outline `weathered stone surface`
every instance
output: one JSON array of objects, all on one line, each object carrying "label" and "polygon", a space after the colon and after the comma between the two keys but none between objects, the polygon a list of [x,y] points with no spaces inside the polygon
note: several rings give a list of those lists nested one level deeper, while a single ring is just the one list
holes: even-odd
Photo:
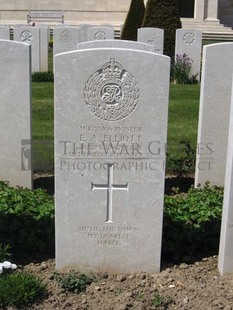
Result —
[{"label": "weathered stone surface", "polygon": [[66,52],[69,51],[76,50],[77,43],[80,42],[80,37],[81,33],[79,27],[63,26],[64,27],[59,26],[61,27],[56,27],[53,32],[53,54],[54,56],[60,53]]},{"label": "weathered stone surface", "polygon": [[220,242],[218,262],[218,267],[221,274],[222,275],[226,273],[233,273],[233,241],[232,243],[233,237],[233,95],[232,98],[231,103],[230,120],[228,140],[228,145],[226,165],[226,173],[224,191],[223,213],[222,217],[221,230]]},{"label": "weathered stone surface", "polygon": [[14,40],[17,41],[31,45],[31,49],[32,57],[31,55],[32,68],[32,72],[36,72],[40,71],[40,29],[36,27],[24,26],[20,27],[14,27]]},{"label": "weathered stone surface", "polygon": [[189,56],[189,57],[192,61],[192,64],[191,75],[197,76],[196,77],[199,82],[200,78],[200,66],[201,62],[202,40],[202,31],[194,29],[177,29],[176,34],[176,38],[175,55],[181,55],[185,54]]},{"label": "weathered stone surface", "polygon": [[40,29],[40,71],[44,72],[47,71],[48,71],[48,46],[50,37],[50,33],[49,26],[47,25],[40,25],[38,26]]},{"label": "weathered stone surface", "polygon": [[114,29],[113,27],[99,26],[97,27],[91,27],[87,28],[87,41],[100,40],[113,40],[114,38]]},{"label": "weathered stone surface", "polygon": [[0,40],[0,65],[1,69],[0,76],[0,95],[1,99],[0,108],[0,140],[1,144],[0,161],[0,181],[7,181],[14,186],[21,186],[31,188],[32,184],[31,159],[31,82],[30,59],[30,47],[28,44],[10,41]]},{"label": "weathered stone surface", "polygon": [[1,25],[0,28],[0,39],[3,40],[10,40],[10,27],[6,25]]},{"label": "weathered stone surface", "polygon": [[82,270],[105,271],[123,273],[146,271],[151,272],[159,272],[160,266],[164,187],[164,176],[165,146],[167,134],[168,97],[169,89],[170,61],[168,57],[144,51],[106,48],[81,50],[55,56],[55,136],[56,196],[56,267],[75,266]]},{"label": "weathered stone surface", "polygon": [[148,51],[152,52],[154,51],[154,47],[152,45],[139,42],[130,41],[126,40],[102,40],[98,41],[90,41],[84,42],[77,44],[77,49],[99,48],[122,48],[131,49]]},{"label": "weathered stone surface", "polygon": [[229,120],[231,97],[231,88],[233,68],[233,62],[228,60],[233,57],[233,43],[220,43],[203,47],[202,83],[201,88],[200,101],[197,149],[195,180],[195,185],[201,184],[203,186],[208,180],[212,184],[220,186],[224,186],[226,163],[227,146],[228,140]]},{"label": "weathered stone surface", "polygon": [[163,54],[164,40],[164,31],[163,29],[150,27],[145,27],[147,28],[139,28],[138,31],[138,36],[137,40],[140,42],[146,43],[151,45],[154,46],[154,50],[156,53]]}]

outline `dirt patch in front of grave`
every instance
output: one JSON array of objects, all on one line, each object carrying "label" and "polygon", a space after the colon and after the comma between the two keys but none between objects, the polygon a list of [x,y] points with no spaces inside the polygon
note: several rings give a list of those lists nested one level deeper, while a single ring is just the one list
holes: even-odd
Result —
[{"label": "dirt patch in front of grave", "polygon": [[59,287],[57,281],[53,279],[55,269],[54,260],[50,260],[35,264],[30,264],[22,267],[24,271],[30,272],[40,277],[47,285],[48,291],[48,295],[42,302],[30,307],[31,310],[45,310],[62,309],[77,310],[81,309],[106,310],[115,309],[113,310],[139,309],[143,310],[154,309],[211,310],[218,309],[233,310],[233,275],[220,276],[217,267],[217,256],[212,256],[201,260],[189,265],[184,263],[167,267],[163,267],[161,273],[153,274],[145,273],[122,275],[96,274],[96,281],[91,283],[84,291],[78,294],[73,293],[69,293]]}]

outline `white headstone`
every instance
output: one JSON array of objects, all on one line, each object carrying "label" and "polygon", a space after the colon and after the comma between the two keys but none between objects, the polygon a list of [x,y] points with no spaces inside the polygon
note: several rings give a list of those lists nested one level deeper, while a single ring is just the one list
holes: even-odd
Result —
[{"label": "white headstone", "polygon": [[1,25],[0,28],[0,39],[3,40],[10,40],[10,27],[6,25]]},{"label": "white headstone", "polygon": [[124,48],[129,49],[142,50],[147,51],[154,52],[154,47],[151,45],[139,42],[124,40],[106,40],[102,41],[99,40],[95,41],[88,41],[77,44],[77,48],[78,50],[80,49],[99,48]]},{"label": "white headstone", "polygon": [[137,37],[137,41],[149,44],[153,46],[154,46],[154,50],[156,53],[163,54],[164,40],[164,30],[159,28],[155,28],[149,27],[147,28],[139,28],[138,31]]},{"label": "white headstone", "polygon": [[109,39],[113,40],[114,38],[114,29],[113,27],[99,26],[97,27],[91,27],[87,29],[87,41],[100,40],[109,40]]},{"label": "white headstone", "polygon": [[80,40],[80,31],[79,27],[75,27],[68,26],[64,27],[58,27],[54,28],[53,33],[53,54],[54,56],[60,53],[66,52],[69,51],[76,50],[77,46],[77,44]]},{"label": "white headstone", "polygon": [[87,29],[91,28],[92,27],[94,26],[90,24],[79,24],[78,26],[81,30],[80,43],[83,42],[87,41]]},{"label": "white headstone", "polygon": [[0,162],[0,181],[8,181],[11,185],[32,188],[31,155],[31,80],[30,57],[30,47],[28,44],[10,41],[0,40],[0,95],[1,99],[0,110],[0,139],[1,143]]},{"label": "white headstone", "polygon": [[40,28],[40,71],[42,71],[43,72],[48,71],[48,47],[50,36],[50,29],[48,25],[41,25],[37,26]]},{"label": "white headstone", "polygon": [[29,25],[27,24],[14,24],[14,28],[17,27],[27,27]]},{"label": "white headstone", "polygon": [[31,45],[31,51],[32,55],[31,59],[32,63],[32,72],[36,72],[40,71],[40,29],[35,27],[27,26],[23,26],[19,27],[15,27],[14,30],[14,40],[17,41]]},{"label": "white headstone", "polygon": [[61,268],[69,265],[84,270],[115,272],[159,272],[160,266],[164,188],[164,167],[165,153],[164,146],[166,142],[170,65],[170,61],[168,57],[149,52],[125,49],[106,48],[82,50],[55,56],[55,115],[56,225],[56,267]]},{"label": "white headstone", "polygon": [[201,30],[191,29],[177,29],[176,32],[176,38],[175,55],[181,55],[185,54],[189,56],[189,57],[192,61],[192,64],[191,75],[197,76],[196,77],[199,82],[200,78],[200,66],[201,62],[202,40],[202,32]]},{"label": "white headstone", "polygon": [[203,51],[202,78],[200,99],[199,118],[197,148],[196,168],[195,177],[195,185],[204,185],[208,180],[212,185],[224,186],[228,135],[229,125],[229,119],[231,96],[231,88],[233,68],[233,61],[229,61],[233,58],[233,43],[221,43],[204,46]]},{"label": "white headstone", "polygon": [[228,140],[227,162],[226,165],[226,174],[224,190],[224,195],[223,210],[221,228],[220,245],[219,250],[218,265],[221,275],[228,273],[233,273],[233,213],[233,87],[232,89],[231,111],[230,114],[230,122]]}]

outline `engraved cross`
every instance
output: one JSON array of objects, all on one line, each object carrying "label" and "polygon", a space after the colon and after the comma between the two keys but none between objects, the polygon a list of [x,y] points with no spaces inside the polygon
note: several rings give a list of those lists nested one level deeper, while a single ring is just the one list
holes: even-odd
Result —
[{"label": "engraved cross", "polygon": [[107,184],[93,184],[91,181],[91,190],[107,190],[107,217],[106,222],[108,223],[112,223],[112,214],[113,206],[112,202],[113,198],[113,191],[116,190],[124,190],[128,191],[128,183],[123,185],[119,185],[113,184],[113,165],[114,164],[110,163],[108,165],[107,163],[108,169],[108,171]]}]

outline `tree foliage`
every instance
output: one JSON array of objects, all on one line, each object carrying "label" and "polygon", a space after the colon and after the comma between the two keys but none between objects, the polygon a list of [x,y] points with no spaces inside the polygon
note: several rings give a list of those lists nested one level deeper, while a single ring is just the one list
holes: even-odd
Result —
[{"label": "tree foliage", "polygon": [[176,29],[181,28],[181,23],[180,21],[179,12],[176,0],[148,0],[142,25],[142,27],[152,27],[164,29],[164,54],[171,57],[174,57],[175,45],[175,39]]},{"label": "tree foliage", "polygon": [[126,40],[138,41],[137,40],[137,29],[140,28],[143,20],[145,9],[144,1],[142,0],[131,0],[131,2],[129,10],[125,21],[123,27],[121,35],[121,39]]}]

